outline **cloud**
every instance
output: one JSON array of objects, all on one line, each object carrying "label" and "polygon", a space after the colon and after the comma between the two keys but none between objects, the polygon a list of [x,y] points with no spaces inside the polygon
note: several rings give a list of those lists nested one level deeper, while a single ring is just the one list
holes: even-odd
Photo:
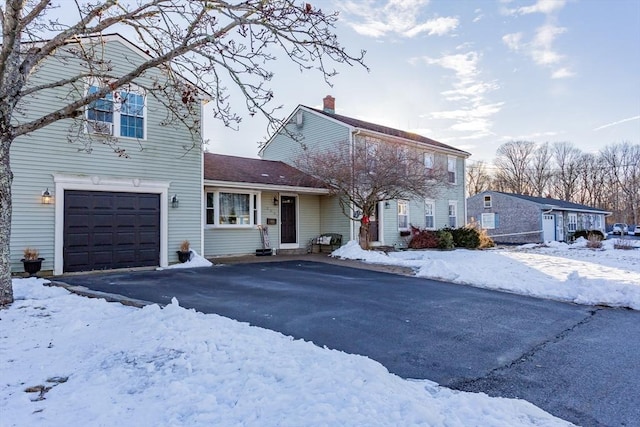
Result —
[{"label": "cloud", "polygon": [[[493,124],[491,118],[501,110],[504,102],[490,103],[485,100],[487,94],[498,89],[499,85],[494,81],[485,81],[480,78],[479,64],[482,56],[476,51],[467,52],[441,56],[437,58],[427,57],[422,57],[421,60],[428,65],[436,65],[453,72],[455,76],[452,88],[441,92],[446,100],[455,104],[460,108],[429,113],[421,116],[436,120],[447,120],[455,122],[448,128],[453,131],[468,134],[457,137],[461,139],[475,139],[491,135],[491,128]],[[412,63],[416,63],[417,59],[413,59]]]},{"label": "cloud", "polygon": [[507,34],[502,37],[502,40],[505,45],[510,49],[514,51],[518,51],[522,45],[522,41],[523,33],[519,32],[517,33]]},{"label": "cloud", "polygon": [[561,68],[559,69],[558,69],[553,72],[551,77],[554,79],[560,79],[565,78],[572,77],[576,74],[566,68]]},{"label": "cloud", "polygon": [[428,5],[429,0],[389,0],[382,6],[378,6],[371,0],[365,1],[347,1],[340,4],[346,22],[358,33],[366,36],[378,38],[390,34],[395,34],[410,38],[422,34],[442,36],[455,30],[459,24],[458,18],[452,17],[437,17],[432,19],[420,21],[419,17],[423,8]]},{"label": "cloud", "polygon": [[521,15],[536,13],[550,14],[554,12],[563,8],[566,4],[566,0],[538,0],[534,5],[522,7],[514,10],[514,13]]},{"label": "cloud", "polygon": [[606,128],[627,122],[635,120],[640,120],[640,115],[638,115],[613,122],[600,126],[592,130],[594,131],[598,131],[602,129]]}]

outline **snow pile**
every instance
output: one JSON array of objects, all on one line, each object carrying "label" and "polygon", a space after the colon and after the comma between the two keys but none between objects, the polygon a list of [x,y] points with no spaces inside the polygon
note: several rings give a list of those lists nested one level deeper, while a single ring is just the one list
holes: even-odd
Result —
[{"label": "snow pile", "polygon": [[[625,250],[613,249],[617,239],[604,240],[602,249],[595,250],[586,248],[586,241],[580,239],[574,244],[550,242],[543,246],[531,244],[512,248],[477,251],[467,250],[443,251],[431,250],[392,252],[387,255],[379,252],[362,250],[356,242],[352,241],[331,254],[335,257],[361,260],[365,262],[410,267],[416,270],[416,276],[505,291],[526,295],[592,305],[606,305],[616,307],[626,307],[640,310],[640,250]],[[640,241],[627,240],[633,244],[640,246]]]},{"label": "snow pile", "polygon": [[317,347],[310,343],[215,315],[204,314],[181,308],[176,300],[162,310],[157,304],[140,309],[72,295],[63,289],[42,286],[42,279],[15,279],[14,284],[16,303],[1,313],[0,370],[0,409],[2,426],[118,425],[123,426],[383,426],[400,425],[423,426],[562,426],[570,424],[551,416],[528,402],[453,391],[428,381],[408,381],[391,374],[380,364],[367,358]]},{"label": "snow pile", "polygon": [[213,265],[213,263],[201,256],[195,251],[191,249],[192,254],[190,258],[187,262],[173,264],[167,267],[163,267],[157,268],[157,270],[170,269],[192,268],[203,267],[209,267]]}]

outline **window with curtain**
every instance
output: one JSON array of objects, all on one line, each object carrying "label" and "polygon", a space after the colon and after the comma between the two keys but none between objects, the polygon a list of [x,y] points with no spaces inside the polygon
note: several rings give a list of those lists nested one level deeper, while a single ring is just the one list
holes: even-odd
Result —
[{"label": "window with curtain", "polygon": [[253,226],[259,224],[260,213],[259,212],[259,193],[240,193],[225,191],[212,191],[206,193],[206,201],[205,212],[207,225],[211,225],[219,227]]}]

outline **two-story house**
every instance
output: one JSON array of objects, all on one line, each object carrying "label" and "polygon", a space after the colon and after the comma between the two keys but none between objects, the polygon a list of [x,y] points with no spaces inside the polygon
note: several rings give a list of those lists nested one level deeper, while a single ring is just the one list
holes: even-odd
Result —
[{"label": "two-story house", "polygon": [[[392,144],[410,149],[423,151],[425,168],[440,168],[446,170],[446,182],[431,198],[419,200],[392,200],[380,202],[370,223],[373,245],[388,245],[403,246],[405,242],[399,232],[408,230],[411,225],[423,228],[436,229],[447,227],[458,227],[464,225],[466,216],[464,171],[465,161],[471,154],[423,136],[341,115],[335,113],[335,98],[328,96],[323,99],[323,110],[301,105],[297,106],[285,121],[285,125],[268,140],[259,152],[260,158],[293,164],[303,149],[333,149],[342,143],[354,147],[368,143],[383,144]],[[347,218],[342,212],[337,197],[320,197],[317,209],[320,217],[320,233],[342,233],[344,242],[350,239],[357,239],[359,224]],[[294,236],[287,244],[291,248],[307,243]],[[305,219],[297,217],[292,220],[299,222]],[[351,155],[358,155],[352,147]],[[304,200],[297,200],[301,205]]]},{"label": "two-story house", "polygon": [[[10,152],[14,177],[12,189],[13,207],[11,243],[11,270],[16,273],[22,272],[21,258],[24,247],[37,248],[44,259],[42,269],[56,273],[143,266],[164,266],[177,261],[176,251],[183,240],[189,240],[193,249],[202,251],[203,168],[202,163],[201,137],[184,123],[167,123],[168,112],[165,102],[147,89],[163,82],[166,76],[160,69],[151,69],[127,87],[113,91],[87,107],[82,120],[61,120],[15,141]],[[78,58],[78,49],[101,52],[112,76],[123,75],[149,58],[148,54],[120,35],[109,35],[98,38],[82,38],[71,41],[46,60],[30,80],[31,87],[69,80],[64,86],[56,84],[26,99],[18,108],[26,113],[26,121],[56,110],[80,94],[89,93],[108,83],[95,77],[73,81],[70,77],[90,72],[89,65]],[[127,158],[114,153],[113,143],[126,150]],[[199,102],[191,119],[200,120],[201,108]]]}]

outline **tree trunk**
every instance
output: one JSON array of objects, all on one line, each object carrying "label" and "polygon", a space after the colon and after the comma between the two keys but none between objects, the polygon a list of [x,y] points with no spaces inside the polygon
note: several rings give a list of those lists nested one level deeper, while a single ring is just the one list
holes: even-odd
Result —
[{"label": "tree trunk", "polygon": [[[370,238],[370,234],[368,217],[363,217],[360,221],[359,238],[359,244],[362,249],[367,250],[369,249]],[[365,221],[364,218],[368,218]]]},{"label": "tree trunk", "polygon": [[10,148],[12,140],[8,132],[3,131],[0,140],[0,307],[5,307],[13,302],[13,293],[11,277],[10,260],[10,246],[11,224],[12,209],[11,188],[13,177],[10,166]]}]

